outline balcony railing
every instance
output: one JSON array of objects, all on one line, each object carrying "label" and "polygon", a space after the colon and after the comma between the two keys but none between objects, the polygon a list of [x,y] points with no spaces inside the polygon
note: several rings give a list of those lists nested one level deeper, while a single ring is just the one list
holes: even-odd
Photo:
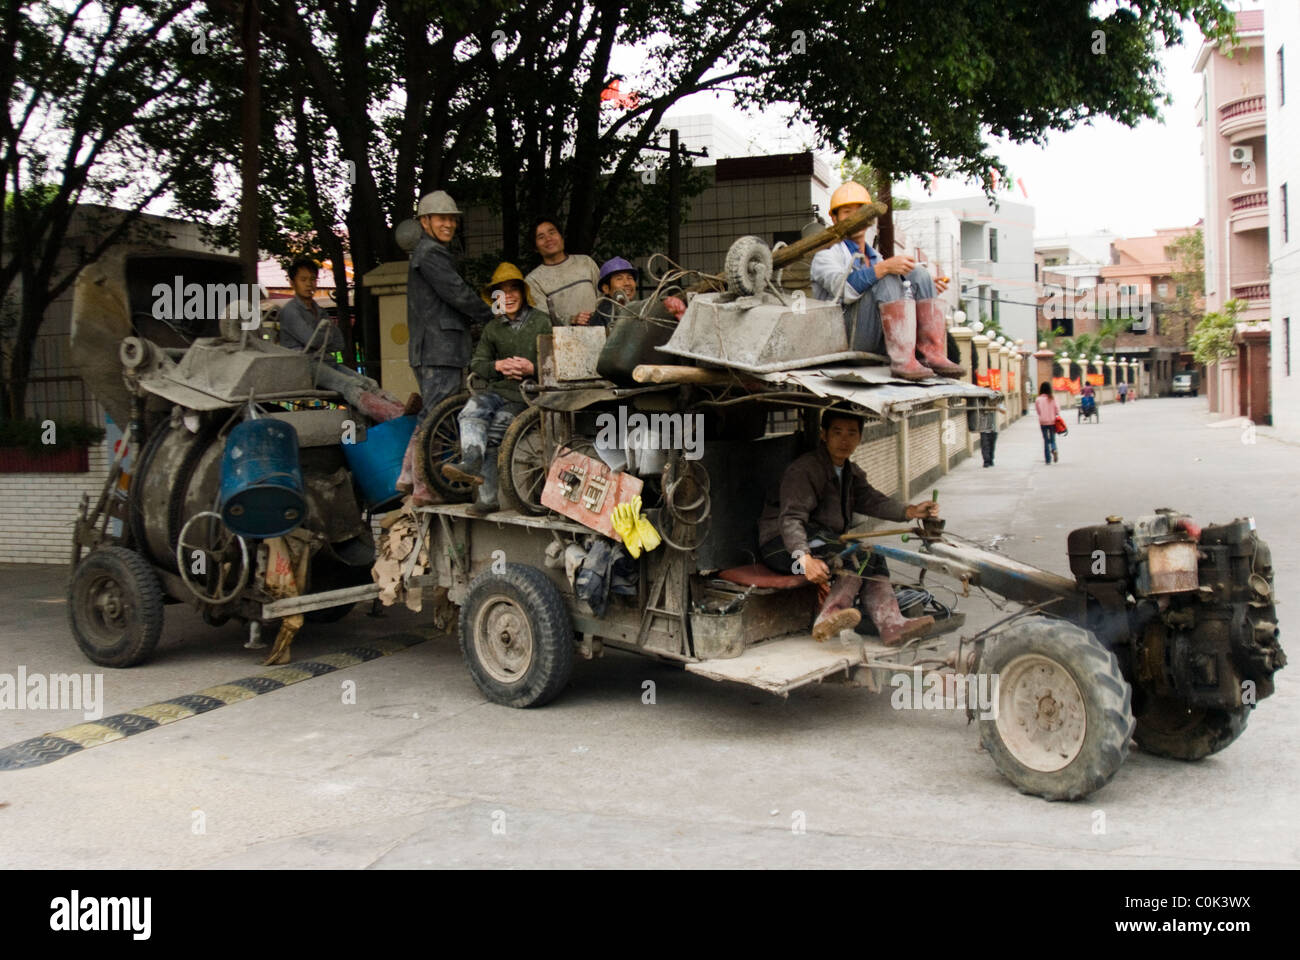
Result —
[{"label": "balcony railing", "polygon": [[1229,101],[1219,107],[1220,123],[1237,117],[1257,112],[1262,113],[1265,109],[1265,98],[1262,94]]},{"label": "balcony railing", "polygon": [[1264,282],[1241,285],[1233,285],[1231,289],[1233,299],[1239,299],[1249,301],[1266,301],[1270,299],[1270,282]]},{"label": "balcony railing", "polygon": [[1259,208],[1266,208],[1268,204],[1268,191],[1264,189],[1237,194],[1230,198],[1231,212],[1236,213]]}]

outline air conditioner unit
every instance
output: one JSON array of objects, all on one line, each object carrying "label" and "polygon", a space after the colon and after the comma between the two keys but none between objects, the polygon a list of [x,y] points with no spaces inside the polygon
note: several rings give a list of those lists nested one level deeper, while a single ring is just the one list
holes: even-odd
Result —
[{"label": "air conditioner unit", "polygon": [[1237,163],[1244,164],[1253,162],[1253,147],[1240,145],[1235,145],[1230,147],[1229,154],[1231,163]]}]

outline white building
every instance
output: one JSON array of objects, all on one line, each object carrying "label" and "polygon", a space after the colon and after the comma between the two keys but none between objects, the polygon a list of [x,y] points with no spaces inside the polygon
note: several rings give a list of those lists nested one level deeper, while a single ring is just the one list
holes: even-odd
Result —
[{"label": "white building", "polygon": [[1300,440],[1300,374],[1295,369],[1293,330],[1300,321],[1300,240],[1295,233],[1300,226],[1289,216],[1289,198],[1300,186],[1300,87],[1295,84],[1296,71],[1300,71],[1300,5],[1291,0],[1273,0],[1265,7],[1263,52],[1266,91],[1267,161],[1271,199],[1269,205],[1269,264],[1271,287],[1270,317],[1271,321],[1270,378],[1272,422],[1279,432]]},{"label": "white building", "polygon": [[962,255],[961,238],[961,222],[955,210],[940,208],[921,210],[915,208],[894,212],[895,248],[920,262],[928,263],[933,276],[949,276],[952,281],[946,293],[940,294],[940,298],[946,301],[948,314],[961,308],[960,286],[957,280]]},{"label": "white building", "polygon": [[1035,213],[1033,206],[1004,200],[998,201],[996,208],[982,195],[945,201],[929,201],[915,204],[909,213],[933,216],[936,210],[950,210],[959,221],[960,285],[963,308],[970,318],[996,322],[1010,339],[1023,339],[1027,345],[1037,342],[1037,285],[1035,277],[1034,235]]},{"label": "white building", "polygon": [[[677,129],[679,133],[679,143],[691,151],[707,150],[708,161],[695,160],[697,164],[724,158],[736,158],[766,154],[766,150],[758,149],[741,133],[712,114],[666,115],[660,125],[665,129]],[[666,139],[660,142],[666,144]]]}]

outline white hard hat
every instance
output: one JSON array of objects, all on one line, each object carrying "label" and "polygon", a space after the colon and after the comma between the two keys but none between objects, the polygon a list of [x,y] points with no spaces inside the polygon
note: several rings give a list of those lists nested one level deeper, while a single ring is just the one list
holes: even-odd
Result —
[{"label": "white hard hat", "polygon": [[422,217],[431,214],[440,214],[461,216],[462,212],[457,207],[454,201],[446,191],[437,190],[424,196],[419,202],[417,209],[417,217]]}]

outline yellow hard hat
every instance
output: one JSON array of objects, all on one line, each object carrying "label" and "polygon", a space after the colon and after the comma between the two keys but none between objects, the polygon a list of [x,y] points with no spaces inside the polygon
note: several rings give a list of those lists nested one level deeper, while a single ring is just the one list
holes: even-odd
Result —
[{"label": "yellow hard hat", "polygon": [[840,207],[853,204],[872,204],[872,198],[865,187],[855,181],[847,181],[837,188],[831,196],[830,213],[833,214]]},{"label": "yellow hard hat", "polygon": [[520,269],[512,263],[502,261],[494,271],[489,282],[481,288],[480,292],[483,300],[490,305],[492,301],[492,291],[499,286],[509,281],[516,281],[523,285],[525,299],[529,307],[535,306],[530,289]]}]

